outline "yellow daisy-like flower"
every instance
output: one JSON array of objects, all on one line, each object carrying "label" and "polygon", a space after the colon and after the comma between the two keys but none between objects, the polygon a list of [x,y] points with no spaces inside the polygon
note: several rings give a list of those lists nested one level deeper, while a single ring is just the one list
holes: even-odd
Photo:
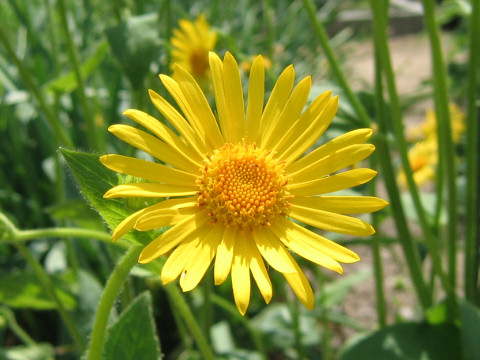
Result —
[{"label": "yellow daisy-like flower", "polygon": [[[408,154],[409,163],[413,173],[413,179],[418,186],[422,186],[429,181],[433,180],[435,176],[435,170],[438,163],[438,148],[437,141],[435,136],[431,136],[425,140],[417,142],[413,147],[409,149]],[[402,170],[398,175],[397,179],[401,186],[405,188],[407,187],[406,176]]]},{"label": "yellow daisy-like flower", "polygon": [[[419,125],[409,128],[408,133],[408,137],[410,141],[416,141],[437,136],[437,119],[434,110],[428,109],[425,115],[425,120]],[[457,105],[452,103],[449,107],[450,113],[452,136],[453,141],[456,145],[460,140],[466,129],[465,119],[465,115]]]},{"label": "yellow daisy-like flower", "polygon": [[366,183],[377,174],[374,170],[363,168],[337,172],[371,155],[375,146],[365,143],[372,134],[372,129],[359,129],[342,135],[304,155],[328,127],[337,111],[338,99],[327,92],[320,95],[304,110],[311,86],[311,77],[304,78],[294,87],[294,69],[291,65],[282,72],[264,108],[264,61],[260,55],[255,59],[249,76],[248,99],[245,111],[242,85],[237,62],[228,51],[223,61],[213,52],[209,56],[216,106],[216,117],[199,86],[189,72],[181,66],[176,66],[173,78],[160,74],[160,79],[179,107],[180,112],[157,93],[150,90],[150,98],[157,109],[170,123],[177,132],[140,110],[126,110],[125,114],[151,133],[126,125],[113,125],[108,129],[120,139],[152,155],[166,165],[113,154],[101,156],[101,162],[112,170],[142,178],[150,182],[119,185],[107,191],[104,198],[132,197],[169,198],[134,213],[119,224],[113,234],[114,241],[132,229],[143,231],[168,226],[172,226],[145,247],[139,258],[139,263],[147,263],[169,253],[161,274],[162,283],[166,284],[180,277],[180,285],[184,292],[195,289],[212,262],[215,284],[222,284],[231,273],[234,298],[239,311],[244,315],[250,300],[251,274],[267,304],[272,298],[272,285],[264,260],[274,269],[282,273],[298,297],[309,310],[313,307],[314,298],[311,285],[289,251],[336,272],[343,273],[341,263],[351,263],[360,260],[354,252],[304,227],[300,222],[324,230],[359,236],[374,234],[374,229],[367,222],[344,214],[367,213],[382,209],[388,202],[378,198],[365,196],[328,196],[322,195]]},{"label": "yellow daisy-like flower", "polygon": [[179,21],[180,29],[174,29],[171,41],[173,48],[172,56],[173,54],[172,70],[176,63],[181,66],[193,75],[199,81],[205,80],[209,75],[209,53],[215,46],[217,39],[217,33],[210,28],[203,15],[201,15],[193,22],[183,19]]}]

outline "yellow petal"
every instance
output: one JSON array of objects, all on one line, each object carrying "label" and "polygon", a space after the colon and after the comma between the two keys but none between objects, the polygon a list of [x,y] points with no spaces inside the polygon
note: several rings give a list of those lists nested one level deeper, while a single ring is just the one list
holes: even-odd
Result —
[{"label": "yellow petal", "polygon": [[108,130],[117,137],[123,141],[153,156],[158,159],[179,169],[195,174],[198,172],[198,165],[190,159],[187,159],[181,154],[159,139],[145,132],[130,126],[117,124],[109,127]]},{"label": "yellow petal", "polygon": [[289,249],[308,260],[313,262],[319,265],[341,274],[343,273],[343,268],[337,261],[323,251],[322,246],[307,237],[301,235],[297,238],[299,234],[290,228],[284,228],[283,225],[276,224],[271,227],[273,232]]},{"label": "yellow petal", "polygon": [[185,119],[174,107],[158,94],[152,90],[149,90],[150,99],[156,108],[173,126],[178,132],[198,154],[203,155],[206,151],[205,140],[200,138],[194,131]]},{"label": "yellow petal", "polygon": [[237,308],[242,315],[244,315],[249,305],[251,289],[250,278],[250,256],[246,242],[246,238],[245,234],[237,233],[238,238],[235,244],[232,268],[231,273],[233,293]]},{"label": "yellow petal", "polygon": [[148,244],[143,250],[139,257],[139,263],[147,263],[155,259],[169,251],[190,236],[197,238],[201,238],[202,232],[206,227],[209,218],[207,215],[207,211],[203,210],[192,216],[187,218],[171,228]]},{"label": "yellow petal", "polygon": [[305,182],[310,180],[314,180],[352,165],[368,157],[375,149],[374,145],[370,144],[355,144],[339,150],[301,169],[294,173],[288,173],[292,184]]},{"label": "yellow petal", "polygon": [[[319,258],[327,257],[340,262],[347,263],[351,263],[359,261],[359,256],[354,252],[305,228],[295,223],[284,218],[279,218],[279,222],[274,226],[272,226],[272,230],[284,243],[288,247],[300,255],[308,259],[307,256],[320,255]],[[343,272],[338,262],[333,268],[320,264],[335,271],[342,273]],[[303,253],[299,253],[296,249],[297,249]],[[310,260],[315,262],[315,260]]]},{"label": "yellow petal", "polygon": [[228,108],[225,96],[224,80],[223,71],[223,64],[221,59],[213,52],[209,52],[209,63],[212,76],[212,80],[214,89],[215,100],[219,123],[221,131],[226,142],[233,142],[233,137],[231,126],[230,128],[231,122],[228,120],[227,109]]},{"label": "yellow petal", "polygon": [[191,254],[189,261],[185,267],[185,271],[180,280],[180,285],[183,291],[186,292],[195,288],[203,277],[214,257],[218,246],[222,238],[224,231],[224,226],[219,224],[212,225],[210,230],[203,239],[202,238]]},{"label": "yellow petal", "polygon": [[254,59],[250,72],[248,92],[247,112],[246,119],[246,137],[249,142],[257,142],[260,122],[263,109],[264,99],[265,75],[263,58],[259,55]]},{"label": "yellow petal", "polygon": [[293,141],[284,153],[278,155],[279,158],[286,161],[287,165],[294,161],[308,150],[323,133],[328,127],[336,114],[338,107],[338,95],[330,99],[317,117],[299,137]]},{"label": "yellow petal", "polygon": [[269,229],[259,228],[254,230],[252,234],[254,238],[256,244],[261,254],[274,269],[282,273],[295,272],[295,270],[290,264],[288,260],[288,252],[278,238],[273,235]]},{"label": "yellow petal", "polygon": [[202,157],[198,153],[194,151],[171,130],[155,118],[139,110],[130,109],[123,112],[123,114],[149,130],[158,137],[173,148],[180,154],[182,154],[187,160],[194,161],[197,165],[201,163]]},{"label": "yellow petal", "polygon": [[133,183],[131,184],[119,185],[108,190],[103,197],[106,198],[133,197],[160,197],[183,196],[193,195],[197,192],[194,186],[188,187],[168,184],[148,183]]},{"label": "yellow petal", "polygon": [[261,137],[265,132],[276,120],[285,106],[293,86],[295,73],[292,65],[290,65],[281,73],[273,89],[265,107],[263,114],[260,121],[260,125],[259,136]]},{"label": "yellow petal", "polygon": [[272,284],[267,271],[264,264],[262,257],[259,251],[255,245],[255,243],[250,234],[247,235],[248,240],[246,244],[248,248],[248,252],[250,255],[250,269],[264,300],[268,304],[272,298],[273,292]]},{"label": "yellow petal", "polygon": [[328,211],[341,214],[358,214],[375,212],[380,210],[387,206],[388,202],[380,198],[368,196],[313,196],[305,197],[297,196],[289,201],[290,203],[296,205],[306,207],[316,208],[320,210]]},{"label": "yellow petal", "polygon": [[365,168],[358,168],[337,174],[306,182],[288,185],[288,189],[294,196],[305,196],[329,193],[349,188],[363,184],[367,182],[376,176],[377,172],[371,169]]},{"label": "yellow petal", "polygon": [[285,131],[285,135],[278,144],[274,145],[278,154],[283,154],[287,150],[291,143],[301,136],[311,124],[318,116],[328,102],[331,96],[332,91],[325,91],[316,98],[307,108],[296,121],[293,122],[289,128]]},{"label": "yellow petal", "polygon": [[196,176],[192,174],[169,167],[160,164],[121,155],[109,154],[100,157],[101,163],[108,168],[117,172],[142,178],[147,180],[182,186],[191,186],[195,184]]},{"label": "yellow petal", "polygon": [[224,142],[211,108],[207,100],[200,87],[191,75],[184,69],[180,66],[176,66],[174,76],[178,84],[183,95],[184,96],[199,127],[201,127],[206,135],[211,145],[216,148],[221,147]]},{"label": "yellow petal", "polygon": [[132,230],[136,222],[142,215],[147,214],[158,209],[172,207],[180,206],[184,203],[188,203],[190,201],[195,199],[193,198],[183,198],[179,199],[173,199],[162,201],[153,205],[140,210],[132,214],[124,219],[115,229],[112,235],[112,240],[116,241],[129,231]]},{"label": "yellow petal", "polygon": [[308,280],[302,270],[290,254],[288,254],[291,261],[291,265],[297,270],[293,273],[284,273],[285,278],[298,298],[305,306],[308,310],[312,310],[314,306],[314,297],[312,289]]},{"label": "yellow petal", "polygon": [[369,224],[359,219],[348,216],[311,208],[297,206],[292,204],[290,207],[289,216],[304,223],[324,230],[358,236],[366,236],[374,234],[375,232],[374,228]]},{"label": "yellow petal", "polygon": [[171,226],[176,224],[182,221],[186,218],[190,217],[200,210],[198,208],[194,202],[190,207],[186,207],[174,209],[170,208],[166,209],[160,209],[149,212],[139,217],[137,221],[134,225],[134,229],[141,231],[146,231],[160,228],[166,226]]},{"label": "yellow petal", "polygon": [[313,163],[338,150],[351,145],[363,143],[369,139],[373,133],[372,129],[357,129],[341,135],[336,138],[331,140],[325,144],[314,150],[305,156],[290,164],[285,168],[289,173],[293,173]]},{"label": "yellow petal", "polygon": [[266,131],[262,138],[262,142],[261,147],[275,150],[282,144],[281,140],[286,135],[289,128],[299,117],[308,99],[312,81],[310,76],[308,76],[301,80],[294,89],[291,95],[285,105],[277,121],[268,129]]},{"label": "yellow petal", "polygon": [[224,57],[223,68],[223,75],[225,95],[226,104],[228,104],[227,109],[227,119],[230,123],[229,127],[232,131],[231,135],[233,143],[237,143],[241,141],[244,136],[245,126],[244,103],[243,92],[238,65],[233,56],[227,51]]},{"label": "yellow petal", "polygon": [[197,245],[201,240],[197,237],[190,237],[179,244],[168,257],[165,263],[162,268],[161,275],[162,284],[166,285],[167,284],[177,279],[184,270],[189,260],[192,253]]},{"label": "yellow petal", "polygon": [[229,274],[231,269],[234,250],[236,239],[236,230],[231,227],[226,227],[226,228],[221,241],[217,249],[215,261],[214,273],[215,285],[219,285],[223,283],[227,278]]}]

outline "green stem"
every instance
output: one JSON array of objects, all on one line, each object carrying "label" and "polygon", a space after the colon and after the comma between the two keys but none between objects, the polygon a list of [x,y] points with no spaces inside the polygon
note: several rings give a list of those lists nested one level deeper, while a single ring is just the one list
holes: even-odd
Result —
[{"label": "green stem", "polygon": [[[296,355],[296,359],[301,360],[306,359],[304,347],[302,341],[302,335],[300,329],[300,316],[299,301],[295,296],[290,302],[290,311],[292,319],[292,326],[294,335],[295,343]],[[329,359],[326,356],[325,359]],[[324,345],[326,344],[321,343]]]},{"label": "green stem", "polygon": [[219,296],[213,293],[211,297],[212,302],[226,311],[230,314],[232,318],[239,322],[245,327],[249,334],[257,350],[261,355],[262,359],[267,360],[268,356],[261,335],[257,329],[251,325],[248,319],[240,314],[235,306],[230,302]]},{"label": "green stem", "polygon": [[175,284],[168,284],[164,288],[167,294],[185,322],[187,326],[196,342],[199,349],[204,359],[209,360],[213,360],[214,356],[213,352],[208,342],[203,330],[199,325],[184,298],[178,288]]},{"label": "green stem", "polygon": [[0,314],[4,314],[3,315],[6,319],[7,323],[11,330],[21,341],[27,345],[35,345],[36,343],[34,339],[30,337],[30,335],[21,328],[17,322],[15,318],[14,312],[7,307],[5,306],[1,306],[0,309]]},{"label": "green stem", "polygon": [[312,0],[302,0],[311,22],[314,28],[315,33],[324,53],[328,60],[334,74],[342,89],[358,116],[360,121],[360,125],[363,126],[370,127],[371,121],[365,109],[350,87],[347,79],[337,59],[331,46],[326,32],[323,25],[316,15],[316,10]]},{"label": "green stem", "polygon": [[270,0],[262,0],[263,12],[263,17],[265,22],[267,33],[268,56],[271,61],[274,61],[274,54],[275,36],[274,17],[273,10],[271,6]]},{"label": "green stem", "polygon": [[40,263],[31,255],[29,251],[23,243],[17,243],[19,242],[13,244],[24,257],[32,269],[39,282],[48,296],[50,297],[55,304],[60,316],[68,329],[76,346],[79,351],[83,351],[85,348],[84,340],[77,329],[73,321],[65,309],[55,290],[55,289],[48,275],[44,270]]},{"label": "green stem", "polygon": [[93,329],[91,335],[91,339],[86,358],[88,360],[96,360],[101,359],[104,343],[105,334],[109,316],[114,303],[128,276],[131,269],[136,265],[139,254],[143,250],[143,246],[136,245],[131,247],[123,257],[118,262],[106,284],[99,303],[97,311],[95,316]]},{"label": "green stem", "polygon": [[328,315],[329,310],[326,304],[325,288],[326,282],[325,276],[320,268],[317,268],[317,277],[319,285],[320,297],[320,321],[322,325],[323,329],[322,334],[322,351],[323,355],[321,359],[330,360],[333,358],[331,342],[332,335],[330,329],[329,325],[330,321]]},{"label": "green stem", "polygon": [[478,40],[480,37],[480,1],[472,1],[472,11],[469,24],[470,52],[468,67],[467,88],[467,117],[466,115],[467,129],[466,172],[467,182],[465,194],[466,212],[465,279],[465,290],[466,298],[473,303],[477,303],[477,290],[479,262],[479,217],[478,202],[479,196],[478,183],[479,179],[478,168],[478,133],[479,129],[477,111],[477,93],[478,65],[480,61],[480,44]]},{"label": "green stem", "polygon": [[442,143],[439,156],[440,161],[444,160],[444,172],[446,180],[447,191],[448,233],[448,284],[442,283],[451,301],[454,301],[454,290],[456,286],[456,277],[457,233],[457,204],[455,154],[455,150],[451,134],[449,99],[447,85],[447,78],[445,65],[443,59],[438,28],[434,12],[434,4],[433,0],[422,0],[424,9],[424,16],[431,47],[433,68],[432,79],[434,88],[437,123],[438,140]]},{"label": "green stem", "polygon": [[374,31],[375,41],[378,47],[379,57],[386,81],[390,101],[393,126],[396,142],[408,185],[425,241],[429,251],[435,271],[447,293],[452,297],[452,289],[449,284],[443,270],[439,250],[426,216],[419,194],[418,189],[413,178],[413,174],[408,157],[408,148],[404,133],[401,107],[395,84],[395,78],[389,52],[387,34],[387,24],[385,12],[387,2],[385,0],[379,1],[370,0],[374,19]]},{"label": "green stem", "polygon": [[26,241],[41,238],[54,238],[73,237],[78,238],[93,239],[108,243],[111,242],[111,235],[107,233],[100,231],[87,229],[77,228],[73,228],[66,227],[64,228],[49,228],[29,230],[19,230],[15,235],[13,241]]},{"label": "green stem", "polygon": [[81,71],[77,52],[70,32],[68,26],[67,13],[64,0],[57,0],[61,22],[63,32],[65,36],[67,47],[68,56],[72,65],[78,86],[79,92],[78,92],[83,111],[83,115],[86,123],[88,143],[94,150],[101,150],[93,116],[92,115],[90,110],[86,93],[85,83]]},{"label": "green stem", "polygon": [[3,44],[8,54],[13,60],[17,67],[21,77],[26,86],[30,91],[39,104],[41,110],[54,132],[58,143],[67,147],[72,147],[73,143],[65,131],[58,116],[53,112],[50,109],[39,87],[36,85],[34,80],[29,71],[23,63],[17,56],[8,39],[1,25],[0,26],[0,40]]}]

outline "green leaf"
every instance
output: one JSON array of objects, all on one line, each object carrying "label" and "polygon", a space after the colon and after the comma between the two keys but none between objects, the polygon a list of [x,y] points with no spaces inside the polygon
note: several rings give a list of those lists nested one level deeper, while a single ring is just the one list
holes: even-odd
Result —
[{"label": "green leaf", "polygon": [[[34,274],[29,272],[20,272],[0,277],[0,302],[14,308],[27,308],[41,310],[57,309],[56,305],[44,291]],[[74,285],[73,274],[69,272],[61,275],[50,275],[50,278],[55,288],[57,295],[64,306],[68,310],[73,310],[76,306],[76,299],[74,295]]]},{"label": "green leaf", "polygon": [[0,359],[3,360],[54,360],[54,348],[49,344],[38,344],[26,346],[18,346],[2,349],[0,349]]},{"label": "green leaf", "polygon": [[441,360],[462,359],[461,355],[460,342],[458,328],[451,324],[432,325],[425,323],[405,323],[401,324],[396,324],[355,340],[345,346],[339,360],[382,360],[386,359],[391,360]]},{"label": "green leaf", "polygon": [[105,344],[103,359],[111,359],[134,360],[138,359],[147,360],[158,360],[161,356],[159,345],[159,341],[156,332],[153,319],[152,304],[151,296],[149,292],[145,292],[136,298],[133,302],[121,315],[117,322],[109,329]]},{"label": "green leaf", "polygon": [[161,43],[158,36],[158,27],[156,14],[148,14],[144,15],[129,17],[126,21],[105,31],[111,48],[114,55],[119,62],[134,88],[138,88],[142,86],[145,77],[149,71],[150,63],[157,57]]},{"label": "green leaf", "polygon": [[461,341],[464,358],[464,360],[476,360],[480,359],[480,343],[479,339],[480,329],[480,314],[479,310],[469,303],[463,301],[460,305],[461,331]]},{"label": "green leaf", "polygon": [[[109,227],[113,229],[126,217],[133,212],[128,207],[125,202],[120,199],[104,199],[103,194],[109,189],[119,184],[119,177],[112,171],[103,166],[99,160],[99,155],[64,149],[59,149],[64,157],[79,185],[82,192],[91,204],[100,214],[105,220]],[[147,244],[151,239],[146,233],[132,231],[123,236],[127,239],[140,244]]]},{"label": "green leaf", "polygon": [[[69,93],[75,90],[78,86],[77,80],[73,70],[67,73],[60,76],[45,84],[44,89],[46,91],[51,91],[63,93]],[[93,54],[85,63],[80,66],[80,71],[83,77],[86,78],[95,71],[105,56],[107,52],[108,46],[108,42],[102,42],[95,50]]]}]

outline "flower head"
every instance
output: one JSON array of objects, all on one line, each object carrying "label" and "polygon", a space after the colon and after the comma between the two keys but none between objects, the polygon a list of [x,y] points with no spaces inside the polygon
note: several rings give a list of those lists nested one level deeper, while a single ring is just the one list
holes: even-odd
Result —
[{"label": "flower head", "polygon": [[208,58],[209,51],[213,50],[217,40],[217,33],[209,28],[210,27],[202,14],[193,22],[183,19],[179,21],[180,29],[175,29],[171,41],[173,48],[173,54],[172,71],[174,65],[177,64],[183,67],[199,81],[206,80],[209,74],[209,62]]},{"label": "flower head", "polygon": [[[435,173],[438,162],[438,147],[436,139],[433,135],[424,140],[417,142],[409,149],[408,154],[409,163],[413,173],[413,179],[418,186],[422,186],[435,178]],[[405,188],[407,187],[407,183],[405,174],[402,170],[398,175],[397,179],[401,186]]]},{"label": "flower head", "polygon": [[216,106],[216,117],[199,86],[190,73],[180,65],[176,66],[173,78],[160,74],[161,80],[178,105],[179,111],[158,94],[150,90],[152,103],[174,128],[175,132],[151,116],[138,110],[127,110],[125,114],[151,133],[125,125],[113,125],[108,129],[122,140],[152,155],[166,165],[113,154],[102,156],[100,161],[110,169],[142,178],[150,182],[118,185],[104,194],[106,198],[130,197],[169,198],[134,213],[122,221],[113,232],[113,240],[117,239],[132,229],[143,231],[168,226],[172,226],[145,247],[139,258],[139,263],[147,263],[169,253],[161,273],[162,283],[168,283],[180,277],[180,285],[185,292],[195,288],[213,261],[215,284],[222,284],[231,273],[234,297],[238,309],[244,315],[249,304],[251,287],[250,272],[267,304],[271,300],[273,289],[265,262],[283,275],[301,301],[311,310],[314,302],[312,287],[290,252],[339,273],[344,272],[340,263],[351,263],[360,260],[354,252],[302,226],[306,224],[324,230],[359,236],[374,234],[374,229],[368,223],[345,214],[367,213],[382,209],[388,203],[376,197],[323,195],[365,183],[377,174],[367,167],[338,172],[369,156],[374,150],[373,145],[365,144],[372,133],[371,129],[359,129],[335,138],[305,155],[330,124],[337,110],[338,98],[329,92],[322,93],[304,110],[311,87],[311,77],[306,77],[294,87],[294,69],[291,65],[282,72],[264,108],[265,63],[260,55],[254,60],[250,73],[246,111],[238,66],[233,56],[227,52],[223,61],[213,52],[209,56]]}]

